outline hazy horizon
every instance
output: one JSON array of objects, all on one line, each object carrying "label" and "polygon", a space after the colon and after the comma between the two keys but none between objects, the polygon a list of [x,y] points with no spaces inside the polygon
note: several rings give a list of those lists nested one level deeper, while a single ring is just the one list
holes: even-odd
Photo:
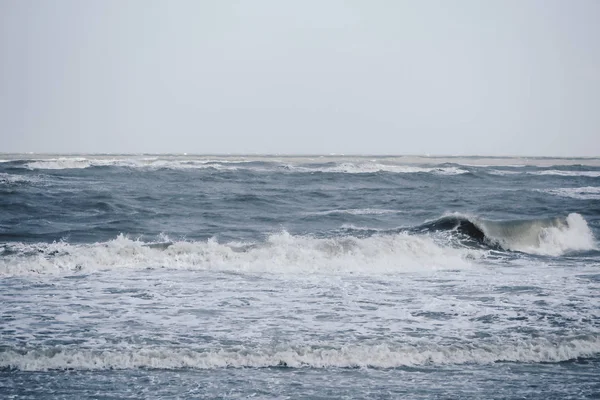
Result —
[{"label": "hazy horizon", "polygon": [[121,157],[140,157],[144,156],[169,157],[196,157],[200,158],[204,157],[245,158],[273,158],[277,157],[290,158],[309,158],[313,157],[324,158],[367,158],[372,157],[380,159],[407,158],[456,159],[462,158],[485,159],[540,159],[563,160],[596,160],[600,161],[600,156],[556,156],[522,155],[500,154],[496,155],[476,154],[412,154],[408,153],[404,154],[381,153],[377,154],[369,153],[232,153],[210,153],[178,152],[163,153],[155,152],[67,152],[0,152],[1,156],[30,156],[53,157],[91,157],[96,158],[104,156]]},{"label": "hazy horizon", "polygon": [[167,152],[76,152],[0,152],[3,155],[33,155],[56,156],[100,156],[104,155],[123,156],[136,156],[145,155],[168,156],[237,156],[241,157],[246,156],[259,156],[274,157],[278,156],[287,157],[342,157],[346,156],[351,157],[423,157],[442,158],[447,157],[454,158],[458,158],[462,157],[467,158],[475,157],[488,158],[550,158],[563,159],[592,158],[590,159],[600,158],[600,156],[554,156],[499,154],[495,155],[487,154],[429,154],[407,153],[402,154],[386,153],[282,153],[239,153],[235,152],[223,153]]},{"label": "hazy horizon", "polygon": [[428,1],[370,2],[343,1],[286,3],[270,0],[243,3],[178,1],[31,2],[0,0],[0,142],[1,153],[78,154],[329,155],[375,155],[518,157],[600,157],[600,2],[589,0],[575,2],[531,0],[523,1]]}]

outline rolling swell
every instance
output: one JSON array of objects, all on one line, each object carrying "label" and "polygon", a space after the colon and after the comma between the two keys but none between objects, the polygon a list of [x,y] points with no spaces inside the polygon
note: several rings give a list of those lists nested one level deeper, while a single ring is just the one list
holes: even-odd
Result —
[{"label": "rolling swell", "polygon": [[[129,268],[156,268],[291,273],[303,273],[379,274],[438,269],[460,269],[486,257],[489,248],[548,256],[554,256],[580,251],[598,250],[595,239],[586,222],[580,214],[570,214],[566,217],[531,220],[488,221],[463,215],[449,215],[416,227],[393,232],[374,232],[363,237],[349,236],[317,237],[310,235],[294,235],[284,232],[270,235],[264,242],[248,243],[220,243],[213,239],[206,241],[173,241],[165,237],[158,243],[143,242],[120,235],[111,241],[89,244],[77,244],[64,242],[44,243],[6,243],[0,249],[0,276],[9,276]],[[440,237],[434,233],[441,231],[451,233]],[[479,248],[465,245],[474,243],[480,244]]]},{"label": "rolling swell", "polygon": [[482,243],[486,241],[486,236],[484,232],[475,222],[471,221],[468,217],[456,215],[445,216],[433,221],[427,222],[411,230],[422,232],[453,231],[455,231],[472,239]]},{"label": "rolling swell", "polygon": [[127,348],[119,350],[91,349],[70,349],[58,347],[30,348],[6,348],[0,350],[0,370],[44,371],[53,370],[76,370],[85,371],[141,369],[199,369],[204,370],[228,368],[272,368],[276,367],[297,368],[356,368],[385,369],[414,366],[441,365],[488,364],[502,362],[531,363],[552,363],[567,362],[582,358],[593,358],[600,352],[600,338],[594,334],[587,337],[565,337],[556,342],[541,338],[515,343],[478,345],[458,343],[453,345],[417,345],[409,346],[383,342],[369,345],[355,343],[338,348],[331,346],[298,346],[280,345],[276,348],[264,347],[205,349],[141,348]]},{"label": "rolling swell", "polygon": [[436,220],[427,222],[411,230],[419,232],[432,232],[445,231],[456,232],[465,237],[467,241],[474,241],[480,244],[506,250],[534,254],[556,256],[566,253],[576,251],[597,250],[597,245],[595,239],[586,221],[580,214],[572,213],[565,217],[558,217],[537,219],[494,221],[459,214],[447,215]]}]

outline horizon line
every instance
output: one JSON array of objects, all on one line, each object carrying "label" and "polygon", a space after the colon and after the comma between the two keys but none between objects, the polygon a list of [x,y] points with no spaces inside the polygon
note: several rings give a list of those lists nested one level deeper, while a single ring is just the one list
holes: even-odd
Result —
[{"label": "horizon line", "polygon": [[466,157],[471,158],[475,157],[486,158],[518,158],[573,159],[587,159],[600,158],[600,155],[589,156],[575,155],[566,156],[550,155],[512,155],[508,154],[500,155],[474,154],[447,154],[413,153],[398,154],[390,153],[240,153],[235,152],[227,153],[163,152],[6,152],[0,151],[0,155],[31,155],[54,156],[103,156],[107,155],[114,156],[142,156],[146,155],[157,156],[201,156],[224,157],[271,157],[275,156],[280,157],[411,157],[434,158],[455,158]]}]

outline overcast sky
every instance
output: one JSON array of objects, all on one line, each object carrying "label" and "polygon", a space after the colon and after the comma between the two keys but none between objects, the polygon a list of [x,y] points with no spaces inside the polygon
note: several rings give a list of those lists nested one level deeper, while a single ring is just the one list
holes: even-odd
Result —
[{"label": "overcast sky", "polygon": [[600,155],[600,0],[398,1],[282,1],[278,0],[230,1],[66,1],[0,0],[0,152],[105,152],[270,153],[451,154],[585,156]]}]

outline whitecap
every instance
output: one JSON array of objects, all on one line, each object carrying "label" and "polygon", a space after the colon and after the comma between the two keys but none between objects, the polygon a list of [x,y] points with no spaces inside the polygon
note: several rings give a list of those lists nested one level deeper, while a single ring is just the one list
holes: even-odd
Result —
[{"label": "whitecap", "polygon": [[545,170],[541,171],[532,171],[528,172],[529,174],[540,175],[551,175],[555,176],[574,177],[580,176],[583,177],[600,177],[600,171],[584,171],[562,170]]},{"label": "whitecap", "polygon": [[447,346],[436,345],[404,346],[392,343],[364,345],[351,344],[343,347],[299,346],[284,346],[256,348],[247,347],[214,349],[148,348],[98,349],[51,347],[36,348],[24,350],[3,349],[0,353],[0,367],[28,371],[40,371],[70,369],[79,370],[101,370],[114,369],[121,370],[140,369],[201,369],[281,367],[296,368],[394,368],[410,366],[438,365],[487,364],[499,362],[540,363],[556,363],[594,355],[600,353],[600,338],[596,336],[577,338],[563,338],[557,341],[541,338],[502,344],[494,343],[459,344]]},{"label": "whitecap", "polygon": [[104,243],[86,244],[71,244],[64,242],[28,244],[18,243],[4,245],[12,255],[0,258],[0,275],[7,276],[39,274],[54,274],[127,268],[161,268],[211,270],[225,270],[243,272],[310,274],[379,274],[464,268],[471,266],[472,260],[486,256],[484,251],[453,247],[447,244],[437,242],[429,235],[411,235],[404,233],[389,235],[378,235],[367,238],[344,237],[328,238],[315,238],[308,236],[295,236],[285,232],[269,235],[267,242],[254,244],[218,243],[214,238],[207,241],[178,241],[166,246],[155,246],[120,235],[115,239]]}]

